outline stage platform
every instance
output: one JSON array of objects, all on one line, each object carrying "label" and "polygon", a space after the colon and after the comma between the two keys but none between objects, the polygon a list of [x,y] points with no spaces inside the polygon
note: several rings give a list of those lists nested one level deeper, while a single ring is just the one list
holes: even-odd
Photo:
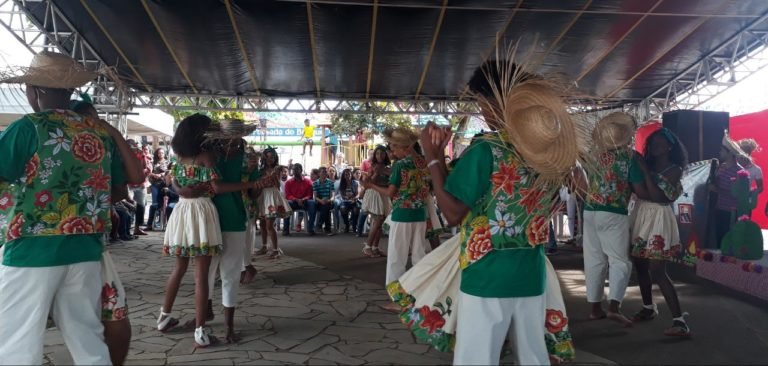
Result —
[{"label": "stage platform", "polygon": [[718,283],[741,292],[743,292],[768,301],[768,230],[763,230],[764,248],[764,255],[762,259],[754,261],[741,260],[731,257],[721,255],[720,250],[705,250],[705,255],[699,256],[696,267],[696,272],[698,276]]}]

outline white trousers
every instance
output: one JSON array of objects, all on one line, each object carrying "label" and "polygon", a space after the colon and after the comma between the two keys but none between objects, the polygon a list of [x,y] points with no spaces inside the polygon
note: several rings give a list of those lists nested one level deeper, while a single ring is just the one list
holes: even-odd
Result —
[{"label": "white trousers", "polygon": [[213,298],[216,274],[216,270],[219,270],[222,286],[222,306],[230,308],[236,307],[240,282],[240,275],[243,269],[243,255],[246,244],[246,238],[245,231],[241,232],[222,232],[223,250],[221,255],[213,257],[209,271],[209,299]]},{"label": "white trousers", "polygon": [[243,250],[243,256],[242,260],[243,266],[242,270],[245,270],[245,267],[251,265],[251,256],[252,256],[256,241],[258,240],[257,235],[256,224],[255,219],[249,219],[246,224],[245,239],[245,244]]},{"label": "white trousers", "polygon": [[61,332],[75,364],[80,365],[111,365],[110,355],[104,340],[104,330],[101,320],[101,288],[103,284],[101,272],[101,262],[96,261],[51,267],[12,267],[0,265],[0,340],[0,365],[40,365],[43,361],[43,349],[44,335],[48,316],[51,311],[55,322]]},{"label": "white trousers", "polygon": [[386,279],[385,286],[390,283],[397,280],[406,272],[406,268],[409,252],[410,250],[412,266],[416,264],[426,255],[429,244],[425,237],[426,233],[426,221],[420,222],[391,222],[389,230],[386,275]]},{"label": "white trousers", "polygon": [[545,319],[545,300],[544,295],[514,298],[482,298],[460,292],[458,301],[456,338],[453,365],[499,365],[502,347],[508,336],[516,356],[516,365],[549,365],[550,363],[545,341],[545,329],[542,319]]},{"label": "white trousers", "polygon": [[629,257],[630,243],[630,224],[628,216],[613,213],[598,211],[584,211],[583,238],[583,251],[587,296],[588,302],[593,303],[601,302],[604,297],[604,284],[607,273],[609,282],[609,301],[622,301],[631,275],[632,265]]}]

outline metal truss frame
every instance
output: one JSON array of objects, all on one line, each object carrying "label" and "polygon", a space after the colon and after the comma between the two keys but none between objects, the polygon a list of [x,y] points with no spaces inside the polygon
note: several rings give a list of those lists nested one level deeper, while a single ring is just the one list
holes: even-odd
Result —
[{"label": "metal truss frame", "polygon": [[659,118],[663,112],[684,109],[694,109],[729,89],[738,83],[764,68],[768,65],[768,28],[764,23],[768,18],[768,14],[764,14],[748,25],[740,32],[709,53],[698,62],[685,70],[656,90],[640,103],[628,107],[643,121]]},{"label": "metal truss frame", "polygon": [[395,100],[377,100],[332,98],[312,99],[288,97],[244,96],[200,95],[138,92],[134,101],[134,107],[154,107],[167,109],[188,110],[209,110],[263,112],[335,113],[364,114],[414,114],[437,115],[478,115],[479,111],[476,103],[467,101]]},{"label": "metal truss frame", "polygon": [[[6,29],[33,54],[43,51],[55,51],[67,54],[91,70],[103,70],[115,65],[108,65],[75,28],[67,18],[51,0],[0,0],[0,24]],[[127,113],[132,107],[132,99],[131,91],[124,87],[120,87],[112,80],[100,73],[97,79],[80,89],[81,92],[90,94],[99,111],[106,112],[107,120],[124,133],[127,131]],[[43,19],[38,19],[30,13],[26,7],[28,3],[35,3],[45,7]]]}]

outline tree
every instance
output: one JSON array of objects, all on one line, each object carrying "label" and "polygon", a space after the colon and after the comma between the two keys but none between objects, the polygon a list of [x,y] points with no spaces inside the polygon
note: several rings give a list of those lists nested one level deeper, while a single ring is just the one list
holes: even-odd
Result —
[{"label": "tree", "polygon": [[[208,110],[202,109],[198,110],[194,109],[177,109],[172,107],[161,107],[166,103],[162,99],[160,108],[171,115],[174,119],[174,130],[180,121],[189,116],[199,113],[210,117],[215,123],[223,119],[244,119],[244,115],[242,111],[236,111]],[[223,108],[238,108],[233,102],[226,106],[228,99],[221,99],[219,102]],[[192,106],[194,105],[186,101],[175,104],[178,106]],[[213,108],[217,107],[215,102],[209,101],[206,107]]]}]

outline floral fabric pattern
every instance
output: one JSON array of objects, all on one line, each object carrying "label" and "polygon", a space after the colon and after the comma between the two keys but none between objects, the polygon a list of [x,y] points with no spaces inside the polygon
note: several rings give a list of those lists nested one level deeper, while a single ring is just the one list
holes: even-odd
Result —
[{"label": "floral fabric pattern", "polygon": [[9,224],[0,226],[0,238],[9,241],[28,236],[70,235],[103,233],[110,230],[111,222],[109,217],[111,177],[111,163],[114,146],[108,132],[95,121],[70,111],[55,110],[27,115],[17,123],[30,123],[36,129],[38,145],[35,153],[25,166],[25,173],[23,177],[0,187],[0,218]]},{"label": "floral fabric pattern", "polygon": [[[220,176],[216,169],[195,165],[189,165],[181,163],[177,163],[173,167],[171,174],[173,178],[177,181],[180,186],[187,186],[211,182],[220,179]],[[208,197],[212,197],[216,194],[211,187],[205,196]]]},{"label": "floral fabric pattern", "polygon": [[549,233],[548,216],[552,201],[557,191],[548,187],[533,187],[535,173],[527,168],[512,147],[507,145],[496,134],[479,137],[490,142],[494,162],[491,177],[491,189],[476,205],[481,209],[473,209],[465,219],[461,229],[463,243],[459,260],[462,269],[475,263],[494,250],[505,250],[519,248],[527,248],[547,242]]},{"label": "floral fabric pattern", "polygon": [[202,243],[198,246],[188,246],[180,244],[174,245],[164,245],[162,251],[162,256],[184,257],[207,256],[215,256],[220,254],[223,249],[223,245],[218,245],[212,246],[207,243]]},{"label": "floral fabric pattern", "polygon": [[587,206],[602,206],[617,210],[626,210],[631,194],[631,187],[628,181],[630,170],[631,161],[633,157],[632,152],[629,148],[623,148],[604,152],[600,154],[597,160],[597,164],[596,171],[590,175],[587,202]]},{"label": "floral fabric pattern", "polygon": [[654,235],[653,237],[647,240],[640,237],[633,238],[632,244],[631,255],[635,257],[651,259],[652,260],[667,260],[675,262],[686,262],[684,259],[684,251],[681,243],[678,243],[668,246],[662,235]]},{"label": "floral fabric pattern", "polygon": [[418,169],[412,157],[407,157],[395,163],[400,165],[400,184],[397,196],[393,201],[393,208],[416,209],[425,207],[427,198],[429,194],[429,174],[425,169]]}]

